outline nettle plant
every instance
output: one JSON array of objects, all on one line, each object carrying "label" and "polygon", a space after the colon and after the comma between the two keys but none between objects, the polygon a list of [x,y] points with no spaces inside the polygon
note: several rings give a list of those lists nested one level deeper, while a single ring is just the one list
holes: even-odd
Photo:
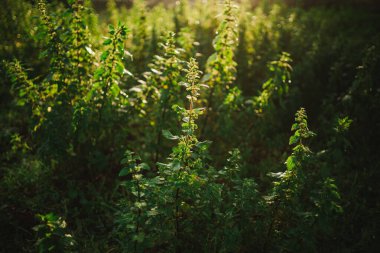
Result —
[{"label": "nettle plant", "polygon": [[45,46],[45,50],[41,52],[41,57],[47,58],[49,65],[48,72],[44,76],[33,79],[29,79],[21,64],[17,61],[6,63],[7,69],[12,81],[18,105],[30,106],[33,119],[33,132],[37,132],[39,151],[49,157],[59,158],[65,155],[81,152],[80,144],[86,143],[92,145],[103,141],[97,137],[111,136],[103,129],[109,129],[122,118],[130,103],[122,83],[126,75],[133,75],[124,67],[124,62],[130,54],[124,48],[124,44],[128,31],[124,25],[109,26],[109,36],[104,41],[102,45],[104,49],[100,56],[99,62],[95,64],[97,57],[91,46],[89,31],[85,22],[88,18],[88,13],[82,1],[68,1],[69,7],[63,10],[59,9],[49,16],[48,5],[43,1],[39,1],[38,8],[40,12],[41,22],[38,29],[39,33],[38,39],[42,41]]},{"label": "nettle plant", "polygon": [[224,1],[223,19],[216,31],[216,36],[213,41],[212,44],[215,51],[208,59],[206,65],[206,74],[203,78],[203,81],[208,81],[212,90],[217,89],[221,91],[228,90],[235,79],[236,69],[236,63],[234,60],[234,51],[237,45],[238,40],[237,21],[236,12],[237,6],[230,0]]},{"label": "nettle plant", "polygon": [[305,109],[300,109],[296,115],[296,123],[291,127],[294,132],[289,143],[294,146],[292,154],[287,158],[285,172],[271,173],[274,180],[273,188],[262,192],[253,178],[244,178],[241,169],[243,165],[239,150],[235,149],[230,152],[226,165],[219,169],[213,167],[208,153],[209,141],[199,141],[196,136],[197,125],[195,121],[203,110],[195,107],[201,86],[197,82],[200,75],[195,60],[191,59],[188,65],[185,85],[187,92],[188,105],[187,109],[174,105],[175,110],[180,113],[182,120],[181,135],[175,135],[166,130],[162,132],[167,139],[179,141],[165,163],[158,163],[158,170],[154,171],[136,155],[128,151],[122,161],[124,167],[120,172],[120,176],[132,177],[121,185],[126,198],[121,199],[117,217],[117,231],[122,249],[128,252],[250,252],[254,250],[261,252],[276,252],[283,249],[291,252],[298,251],[314,251],[318,245],[312,244],[321,233],[328,233],[329,224],[337,213],[342,212],[339,203],[339,195],[333,179],[325,176],[318,169],[321,163],[306,145],[306,141],[315,134],[308,129]]},{"label": "nettle plant", "polygon": [[13,90],[18,104],[22,106],[28,106],[31,108],[32,122],[32,131],[37,133],[35,139],[37,141],[41,154],[57,157],[61,156],[69,150],[73,136],[73,130],[71,126],[71,122],[73,117],[73,109],[78,102],[83,98],[89,86],[90,73],[93,68],[91,63],[93,59],[89,42],[87,29],[84,23],[84,7],[77,1],[69,1],[69,7],[64,11],[49,15],[47,7],[44,1],[39,1],[37,6],[40,14],[41,19],[38,28],[37,39],[45,46],[44,50],[40,53],[40,57],[48,60],[48,72],[34,79],[30,79],[20,63],[16,60],[11,63],[6,63],[7,67],[8,73],[12,80],[14,89]]},{"label": "nettle plant", "polygon": [[210,113],[213,113],[213,110],[217,111],[219,105],[221,104],[236,78],[236,63],[234,60],[234,55],[238,40],[238,31],[236,13],[237,6],[230,0],[224,1],[223,19],[216,32],[216,36],[213,41],[212,44],[215,51],[207,60],[206,67],[206,73],[201,80],[211,86],[207,97],[206,104],[209,109],[203,121],[202,133],[204,133],[207,126]]},{"label": "nettle plant", "polygon": [[284,97],[288,94],[289,90],[289,85],[291,82],[291,74],[292,68],[290,64],[292,60],[289,53],[283,52],[280,55],[278,60],[272,61],[268,63],[268,68],[272,76],[263,84],[258,96],[253,97],[253,105],[254,109],[257,114],[261,114],[265,111],[272,109],[270,108],[284,107]]},{"label": "nettle plant", "polygon": [[[120,231],[125,231],[131,243],[126,242],[127,251],[142,252],[146,249],[158,248],[162,250],[180,252],[188,240],[189,232],[194,232],[191,221],[195,221],[195,209],[202,204],[203,186],[206,182],[205,165],[208,142],[199,142],[194,134],[197,128],[195,121],[203,109],[195,107],[201,85],[197,83],[200,75],[196,61],[191,58],[187,69],[186,82],[181,83],[186,89],[188,93],[187,98],[189,102],[188,110],[175,104],[174,110],[182,116],[182,135],[174,135],[165,129],[162,133],[169,140],[178,140],[178,145],[174,148],[168,159],[168,163],[158,163],[158,169],[154,176],[145,177],[141,172],[147,168],[147,164],[138,164],[135,156],[128,152],[125,160],[127,165],[120,173],[121,176],[132,174],[132,181],[126,183],[127,189],[127,201],[122,204],[119,223]],[[133,245],[132,249],[127,248]]]},{"label": "nettle plant", "polygon": [[66,222],[63,218],[51,213],[43,215],[39,214],[37,216],[41,224],[34,226],[33,230],[37,232],[38,238],[35,244],[36,251],[41,253],[50,252],[76,252],[76,248],[77,244],[75,240],[68,230]]},{"label": "nettle plant", "polygon": [[127,102],[127,95],[120,89],[120,80],[124,74],[128,73],[124,66],[123,61],[125,57],[124,41],[125,41],[128,29],[119,23],[117,29],[112,25],[109,26],[109,33],[110,37],[103,42],[103,45],[107,47],[100,57],[101,64],[94,74],[94,82],[87,96],[87,100],[92,102],[95,106],[100,108],[100,118],[103,116],[101,112],[109,110],[109,107],[116,106],[124,106]]},{"label": "nettle plant", "polygon": [[146,131],[147,137],[150,142],[153,149],[152,153],[156,162],[158,161],[162,150],[162,130],[170,126],[175,123],[175,115],[171,109],[171,105],[175,103],[179,103],[178,94],[181,94],[181,89],[180,82],[184,80],[181,74],[185,64],[183,58],[184,50],[176,45],[175,36],[174,32],[169,32],[163,37],[163,42],[159,44],[160,48],[160,54],[154,56],[152,62],[148,64],[149,71],[143,73],[143,79],[137,81],[141,84],[131,89],[137,93],[136,96],[142,101],[140,110],[148,122],[145,123],[154,131]]},{"label": "nettle plant", "polygon": [[124,141],[129,135],[129,128],[125,127],[135,112],[132,108],[133,106],[127,90],[127,77],[133,77],[133,75],[125,66],[125,61],[130,60],[131,54],[123,47],[129,31],[126,26],[119,23],[117,26],[109,25],[108,35],[104,40],[102,44],[103,50],[99,57],[98,67],[91,73],[90,85],[86,92],[79,102],[75,104],[72,124],[78,139],[84,150],[88,150],[85,146],[93,146],[96,152],[99,150],[107,155],[113,155],[110,149],[117,151],[120,145],[124,145]]},{"label": "nettle plant", "polygon": [[[276,59],[268,62],[267,65],[269,75],[268,79],[264,82],[254,96],[243,96],[241,91],[233,93],[229,93],[224,102],[224,108],[233,112],[229,118],[224,119],[224,128],[225,133],[221,136],[228,136],[228,132],[235,131],[237,137],[242,130],[248,135],[242,136],[236,142],[241,144],[240,149],[244,152],[244,156],[251,159],[259,159],[260,163],[257,168],[263,175],[270,171],[281,158],[281,152],[278,151],[286,148],[286,142],[287,134],[277,129],[281,129],[285,122],[281,119],[287,118],[286,108],[290,101],[292,92],[291,79],[292,68],[291,64],[292,60],[289,53],[283,52]],[[265,149],[265,156],[259,154]],[[251,156],[253,149],[255,154]],[[249,123],[246,125],[247,119]]]},{"label": "nettle plant", "polygon": [[306,252],[317,249],[316,240],[322,234],[326,236],[331,233],[330,228],[335,215],[341,213],[343,208],[339,205],[340,197],[337,188],[333,179],[325,175],[323,167],[326,166],[322,160],[318,158],[318,155],[314,154],[306,144],[307,140],[315,135],[313,132],[308,129],[306,110],[302,108],[296,114],[295,122],[292,127],[293,134],[289,140],[289,144],[293,146],[293,151],[286,161],[286,172],[271,173],[271,176],[278,179],[275,183],[270,195],[266,197],[270,215],[270,218],[263,242],[263,251],[267,253],[271,249],[275,251]]}]

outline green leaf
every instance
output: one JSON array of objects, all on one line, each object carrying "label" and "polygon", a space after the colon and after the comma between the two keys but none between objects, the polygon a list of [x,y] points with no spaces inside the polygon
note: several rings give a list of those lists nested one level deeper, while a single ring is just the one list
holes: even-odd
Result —
[{"label": "green leaf", "polygon": [[113,96],[113,97],[117,97],[118,96],[120,92],[120,88],[117,84],[113,84],[111,88],[111,92]]},{"label": "green leaf", "polygon": [[108,49],[107,51],[105,51],[101,54],[100,59],[101,61],[105,61],[108,57],[109,53]]},{"label": "green leaf", "polygon": [[96,70],[94,73],[94,77],[95,79],[99,79],[103,74],[105,71],[106,70],[102,67],[101,67],[97,69]]},{"label": "green leaf", "polygon": [[206,140],[206,141],[197,142],[195,145],[197,147],[201,149],[206,149],[211,145],[212,141],[210,141]]},{"label": "green leaf", "polygon": [[115,30],[115,28],[111,23],[109,26],[110,34],[114,34]]},{"label": "green leaf", "polygon": [[[216,53],[212,54],[207,60],[207,63],[206,64],[208,65],[215,61],[217,58],[217,54]],[[204,78],[208,78],[208,80],[210,76],[207,76],[207,74],[202,78],[201,83],[202,82],[203,82],[207,81],[203,79]]]},{"label": "green leaf", "polygon": [[112,43],[112,40],[110,38],[106,39],[103,43],[103,45],[108,45]]},{"label": "green leaf", "polygon": [[296,161],[294,156],[289,156],[286,161],[285,163],[288,170],[293,170],[296,166]]},{"label": "green leaf", "polygon": [[142,163],[139,165],[142,170],[150,170],[150,168],[148,164],[146,163]]},{"label": "green leaf", "polygon": [[165,138],[171,140],[175,140],[179,139],[179,137],[174,135],[168,130],[162,130],[162,133]]},{"label": "green leaf", "polygon": [[130,173],[130,169],[128,168],[123,168],[119,173],[119,177],[125,176],[129,174]]},{"label": "green leaf", "polygon": [[124,66],[121,62],[117,62],[116,65],[116,70],[121,76],[124,72]]},{"label": "green leaf", "polygon": [[130,163],[131,161],[129,157],[125,158],[124,157],[121,161],[121,164],[124,164],[122,165]]},{"label": "green leaf", "polygon": [[205,82],[209,81],[211,76],[210,73],[205,74],[202,78],[201,81],[201,82]]},{"label": "green leaf", "polygon": [[289,145],[292,145],[297,143],[297,141],[298,143],[300,139],[300,135],[298,131],[299,130],[297,130],[294,135],[290,137],[289,141]]},{"label": "green leaf", "polygon": [[171,166],[172,170],[177,171],[181,168],[181,164],[179,160],[178,159],[174,160],[171,164]]}]

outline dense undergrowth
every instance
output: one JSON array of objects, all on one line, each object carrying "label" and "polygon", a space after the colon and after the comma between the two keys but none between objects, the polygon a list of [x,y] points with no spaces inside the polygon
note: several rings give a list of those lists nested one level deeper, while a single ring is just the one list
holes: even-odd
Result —
[{"label": "dense undergrowth", "polygon": [[174,4],[147,6],[145,1],[135,0],[130,8],[117,8],[114,1],[108,1],[107,10],[96,14],[88,0],[44,1],[6,0],[0,11],[0,54],[1,58],[0,119],[0,238],[1,252],[375,252],[379,250],[379,177],[380,155],[378,147],[380,118],[380,15],[365,9],[313,7],[303,8],[301,0],[291,7],[277,1],[262,1],[253,7],[249,1],[178,1]]}]

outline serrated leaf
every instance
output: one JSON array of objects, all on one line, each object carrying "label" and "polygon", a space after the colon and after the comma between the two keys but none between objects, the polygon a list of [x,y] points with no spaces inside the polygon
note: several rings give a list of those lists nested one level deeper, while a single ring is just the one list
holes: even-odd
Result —
[{"label": "serrated leaf", "polygon": [[95,79],[99,79],[100,77],[101,76],[102,76],[105,70],[102,66],[101,68],[96,69],[96,71],[94,73],[94,77]]},{"label": "serrated leaf", "polygon": [[296,135],[291,136],[289,140],[289,145],[292,145],[298,142],[300,138],[299,139],[299,135],[298,135],[294,134]]},{"label": "serrated leaf", "polygon": [[119,175],[120,177],[128,175],[130,173],[130,169],[128,168],[124,168],[120,170],[122,171],[119,172]]},{"label": "serrated leaf", "polygon": [[116,70],[119,74],[123,74],[124,72],[124,66],[121,62],[117,62],[116,65]]},{"label": "serrated leaf", "polygon": [[108,45],[112,43],[112,40],[110,38],[106,39],[103,43],[103,45]]},{"label": "serrated leaf", "polygon": [[286,166],[288,170],[293,170],[296,166],[296,161],[294,156],[289,156],[286,161],[285,164],[286,162]]},{"label": "serrated leaf", "polygon": [[120,88],[117,84],[113,84],[115,85],[112,85],[111,90],[111,92],[114,97],[117,97],[120,93]]},{"label": "serrated leaf", "polygon": [[109,54],[109,53],[108,49],[107,51],[105,51],[101,54],[100,59],[101,61],[105,61],[107,58]]},{"label": "serrated leaf", "polygon": [[148,164],[146,163],[142,163],[138,166],[143,170],[150,170],[150,168]]},{"label": "serrated leaf", "polygon": [[208,82],[206,81],[210,80],[211,75],[208,73],[204,75],[200,81],[203,82]]},{"label": "serrated leaf", "polygon": [[[217,54],[215,53],[211,55],[207,60],[206,65],[208,65],[215,61],[216,61],[217,57]],[[203,81],[204,81],[202,77],[201,83]],[[208,74],[204,75],[207,76],[207,75]]]},{"label": "serrated leaf", "polygon": [[165,138],[171,140],[175,140],[179,139],[179,137],[174,135],[168,130],[162,130],[162,133]]},{"label": "serrated leaf", "polygon": [[181,168],[181,164],[179,160],[175,159],[177,160],[175,160],[171,162],[171,166],[172,170],[177,171]]}]

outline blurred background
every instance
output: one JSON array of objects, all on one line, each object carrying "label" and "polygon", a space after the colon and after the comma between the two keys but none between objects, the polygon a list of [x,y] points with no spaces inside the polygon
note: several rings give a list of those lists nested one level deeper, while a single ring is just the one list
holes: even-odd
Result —
[{"label": "blurred background", "polygon": [[[278,3],[279,2],[283,2],[290,5],[299,5],[307,7],[310,6],[326,5],[329,6],[350,5],[359,6],[370,8],[380,8],[380,1],[376,0],[265,0],[268,2]],[[162,3],[167,4],[172,4],[176,2],[176,0],[146,0],[147,4],[151,6]],[[91,0],[96,8],[103,8],[106,6],[107,0]],[[114,0],[118,5],[131,6],[134,0]],[[252,0],[252,5],[257,5],[261,1],[266,1],[264,0]],[[208,0],[203,0],[206,2]]]}]

